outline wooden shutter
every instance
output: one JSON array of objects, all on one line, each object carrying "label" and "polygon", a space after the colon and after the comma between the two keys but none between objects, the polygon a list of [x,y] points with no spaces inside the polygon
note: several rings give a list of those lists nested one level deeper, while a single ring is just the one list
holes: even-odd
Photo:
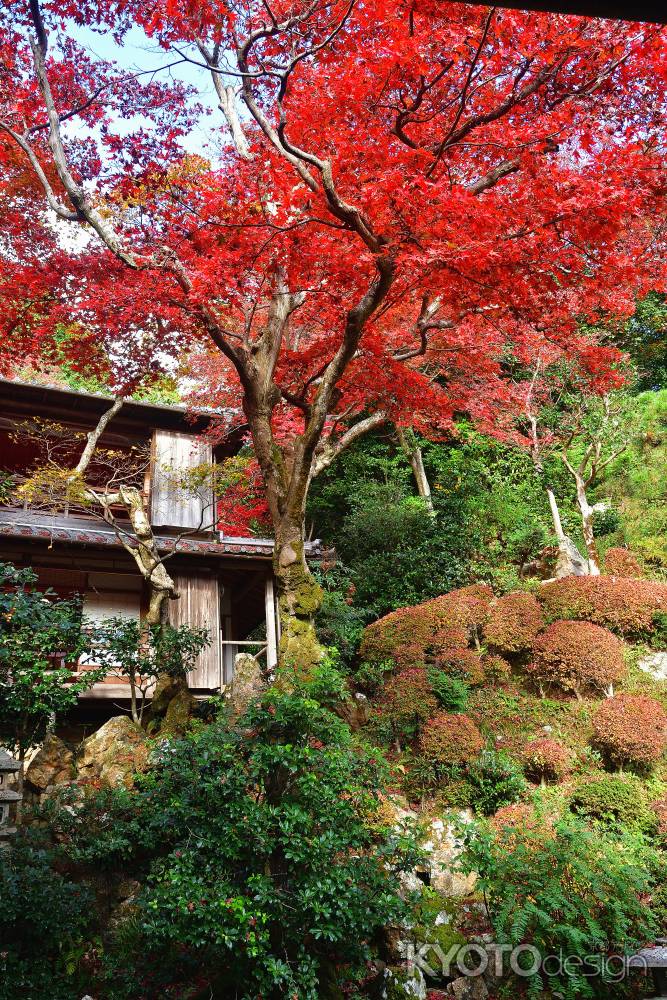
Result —
[{"label": "wooden shutter", "polygon": [[200,495],[193,495],[179,488],[177,482],[177,472],[213,461],[211,445],[190,434],[158,430],[154,434],[151,494],[151,519],[153,526],[211,530],[213,518],[213,502],[212,491],[205,491]]},{"label": "wooden shutter", "polygon": [[221,683],[220,638],[220,612],[218,579],[211,574],[197,573],[173,574],[176,590],[180,595],[179,599],[169,602],[170,623],[177,627],[185,623],[193,628],[204,627],[210,631],[211,645],[200,654],[195,668],[188,676],[189,687],[211,690],[219,688]]}]

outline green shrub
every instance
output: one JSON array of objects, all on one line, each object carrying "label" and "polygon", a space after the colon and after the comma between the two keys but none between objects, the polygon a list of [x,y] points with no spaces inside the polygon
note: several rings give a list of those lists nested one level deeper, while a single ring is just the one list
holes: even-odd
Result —
[{"label": "green shrub", "polygon": [[11,852],[0,850],[0,1000],[16,1000],[21,997],[37,1000],[71,1000],[82,995],[86,986],[80,967],[91,917],[92,894],[54,870],[52,856],[46,851],[19,839],[13,846]]},{"label": "green shrub", "polygon": [[465,680],[450,675],[437,668],[431,667],[427,674],[430,685],[440,707],[453,712],[463,712],[467,708],[469,697],[469,687]]},{"label": "green shrub", "polygon": [[[308,1000],[320,998],[320,972],[341,955],[351,962],[368,958],[367,942],[385,925],[406,919],[406,905],[399,896],[399,874],[418,860],[411,841],[383,821],[380,789],[387,771],[380,755],[355,745],[344,723],[300,693],[286,694],[271,690],[262,703],[251,707],[232,729],[222,721],[198,728],[179,741],[163,742],[156,751],[153,770],[142,779],[136,792],[119,792],[117,808],[108,800],[97,806],[94,795],[84,803],[63,846],[73,858],[85,856],[88,864],[121,865],[125,874],[142,873],[143,886],[134,903],[139,918],[109,959],[115,1000],[168,997],[167,982],[176,996],[295,996]],[[134,971],[135,981],[121,993],[122,969]]]},{"label": "green shrub", "polygon": [[501,807],[515,803],[524,795],[528,787],[519,765],[504,752],[487,749],[482,751],[478,759],[469,766],[467,779],[472,791],[470,802],[477,811],[487,816],[493,814]]},{"label": "green shrub", "polygon": [[657,817],[650,807],[643,783],[634,775],[605,775],[593,780],[589,779],[582,781],[571,796],[571,808],[574,813],[597,822],[606,827],[619,830],[626,829],[652,834],[657,830]]},{"label": "green shrub", "polygon": [[479,872],[478,888],[484,892],[497,943],[510,946],[531,945],[542,956],[561,954],[582,960],[564,964],[557,975],[553,965],[533,970],[533,955],[524,955],[532,974],[514,982],[515,993],[536,998],[548,995],[564,997],[618,997],[618,982],[585,976],[583,964],[589,956],[623,955],[654,938],[656,924],[646,900],[653,881],[633,841],[611,840],[573,820],[551,827],[537,826],[527,830],[519,826],[493,830],[471,824],[461,830],[465,845],[459,862],[463,873]]}]

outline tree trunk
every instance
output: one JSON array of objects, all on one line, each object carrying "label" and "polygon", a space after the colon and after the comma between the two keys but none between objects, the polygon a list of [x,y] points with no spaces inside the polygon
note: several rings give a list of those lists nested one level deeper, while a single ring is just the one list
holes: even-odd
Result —
[{"label": "tree trunk", "polygon": [[596,509],[588,503],[584,481],[577,477],[576,483],[577,487],[577,502],[580,510],[582,522],[582,531],[588,557],[588,571],[590,575],[600,575],[600,562],[594,533],[593,518]]},{"label": "tree trunk", "polygon": [[397,427],[397,435],[402,448],[411,466],[419,495],[424,501],[431,516],[435,517],[435,510],[433,505],[431,487],[424,467],[422,451],[417,442],[414,432],[410,429]]},{"label": "tree trunk", "polygon": [[545,486],[554,528],[558,545],[558,556],[555,573],[557,578],[562,578],[573,575],[577,576],[586,575],[588,570],[588,564],[586,560],[581,554],[572,539],[564,532],[557,502],[555,495],[549,487]]},{"label": "tree trunk", "polygon": [[273,566],[275,577],[281,634],[279,649],[279,666],[306,676],[322,658],[322,648],[317,639],[314,621],[322,602],[323,592],[321,587],[313,577],[306,563],[303,520],[281,523],[276,530]]}]

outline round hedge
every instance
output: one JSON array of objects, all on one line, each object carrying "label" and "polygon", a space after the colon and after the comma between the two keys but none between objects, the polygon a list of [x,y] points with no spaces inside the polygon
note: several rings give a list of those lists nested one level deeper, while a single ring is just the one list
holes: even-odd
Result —
[{"label": "round hedge", "polygon": [[667,717],[660,703],[648,696],[623,694],[603,702],[593,717],[594,743],[613,765],[629,765],[639,767],[649,767],[660,758],[667,744]]},{"label": "round hedge", "polygon": [[667,612],[667,584],[643,579],[623,578],[612,576],[571,576],[543,585],[538,593],[548,620],[569,619],[584,620],[610,628],[622,635],[637,639],[649,636],[655,631],[655,614],[661,612]]},{"label": "round hedge", "polygon": [[478,755],[484,746],[484,740],[475,723],[464,713],[454,714],[440,711],[424,726],[419,739],[419,747],[422,755],[430,763],[437,766],[444,766],[468,763]]},{"label": "round hedge", "polygon": [[452,648],[441,651],[434,659],[433,666],[447,675],[461,680],[472,686],[481,685],[485,678],[485,673],[479,653],[474,650],[463,648]]},{"label": "round hedge", "polygon": [[586,691],[604,692],[626,675],[622,642],[610,631],[588,622],[574,621],[556,621],[549,626],[535,639],[533,660],[525,669],[542,687],[554,687],[579,695]]},{"label": "round hedge", "polygon": [[637,556],[631,551],[625,548],[619,547],[613,547],[607,550],[604,559],[604,571],[606,575],[623,578],[636,578],[638,579],[643,577],[643,570],[640,562]]},{"label": "round hedge", "polygon": [[533,594],[518,592],[508,594],[492,602],[488,611],[488,615],[483,627],[484,640],[492,651],[507,654],[517,654],[531,649],[535,639],[544,626],[544,616],[540,603]]},{"label": "round hedge", "polygon": [[454,648],[467,648],[472,632],[484,619],[493,594],[488,586],[479,584],[457,590],[415,606],[398,609],[368,626],[364,631],[360,648],[361,659],[368,662],[392,661],[399,669],[433,662],[443,651]]},{"label": "round hedge", "polygon": [[586,818],[594,820],[608,826],[629,829],[653,834],[657,828],[657,817],[650,807],[643,783],[634,775],[613,775],[607,774],[595,779],[586,779],[576,788],[571,797],[570,806],[573,812]]},{"label": "round hedge", "polygon": [[552,781],[556,782],[562,779],[570,770],[572,758],[571,751],[558,741],[546,738],[541,738],[528,742],[523,749],[524,771],[531,780],[542,782]]},{"label": "round hedge", "polygon": [[375,713],[377,717],[388,723],[396,735],[408,737],[414,736],[425,721],[437,711],[438,704],[425,668],[415,667],[400,672],[389,679],[385,687]]}]

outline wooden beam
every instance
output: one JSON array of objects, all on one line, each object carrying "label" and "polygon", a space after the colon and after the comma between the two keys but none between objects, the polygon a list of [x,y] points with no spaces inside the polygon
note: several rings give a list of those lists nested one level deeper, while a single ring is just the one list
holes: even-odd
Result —
[{"label": "wooden beam", "polygon": [[277,622],[273,577],[269,575],[266,579],[265,592],[265,610],[267,641],[267,668],[269,672],[275,670],[278,664],[278,645]]}]

